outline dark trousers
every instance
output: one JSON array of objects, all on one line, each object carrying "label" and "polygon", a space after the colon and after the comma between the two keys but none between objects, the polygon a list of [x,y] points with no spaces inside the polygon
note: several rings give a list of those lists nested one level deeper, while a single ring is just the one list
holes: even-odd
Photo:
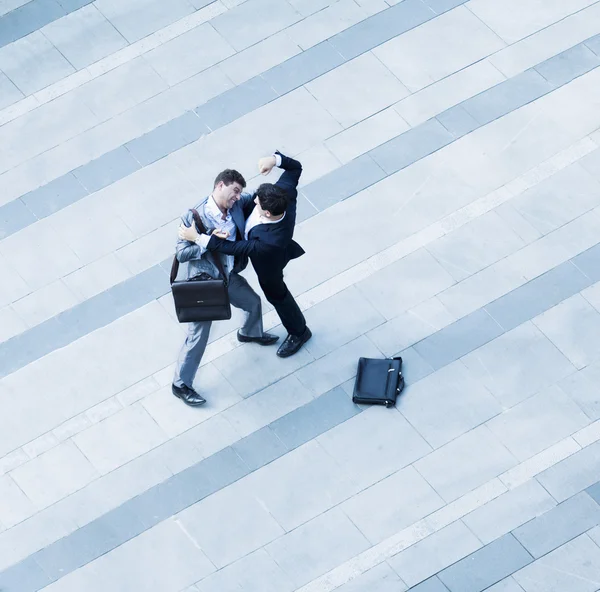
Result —
[{"label": "dark trousers", "polygon": [[281,277],[275,278],[271,278],[267,281],[262,281],[259,276],[259,282],[267,300],[275,309],[284,327],[290,335],[299,336],[303,334],[306,328],[306,320],[297,303],[284,282],[282,273]]}]

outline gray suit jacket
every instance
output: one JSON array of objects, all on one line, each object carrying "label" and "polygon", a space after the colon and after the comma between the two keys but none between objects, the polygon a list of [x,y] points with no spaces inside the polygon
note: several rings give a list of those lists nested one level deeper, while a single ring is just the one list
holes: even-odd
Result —
[{"label": "gray suit jacket", "polygon": [[[220,274],[215,262],[215,257],[220,257],[227,274],[226,255],[221,253],[206,251],[202,254],[199,246],[186,240],[178,239],[176,247],[176,255],[180,265],[178,279],[188,279],[204,272],[216,279],[220,278]],[[230,211],[237,230],[236,241],[244,235],[245,221],[243,209],[245,204],[253,199],[251,194],[245,193],[234,205]],[[214,228],[212,221],[206,216],[205,209],[209,196],[207,196],[195,207],[206,229],[210,233]],[[188,227],[193,223],[193,215],[189,209],[181,218],[184,225]]]}]

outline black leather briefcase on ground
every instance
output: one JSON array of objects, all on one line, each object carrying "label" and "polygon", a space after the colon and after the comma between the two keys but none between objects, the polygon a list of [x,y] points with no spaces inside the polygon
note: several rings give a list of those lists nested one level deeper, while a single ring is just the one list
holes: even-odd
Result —
[{"label": "black leather briefcase on ground", "polygon": [[[179,265],[176,255],[172,265],[170,279],[175,308],[178,320],[182,323],[207,321],[226,320],[231,318],[231,309],[226,279],[214,279],[205,273],[184,281],[176,281]],[[198,232],[202,234],[206,232],[197,210],[191,210]],[[227,278],[219,255],[215,253],[214,261],[222,278]]]},{"label": "black leather briefcase on ground", "polygon": [[402,357],[387,359],[372,359],[360,357],[353,395],[353,402],[363,404],[379,404],[388,407],[394,406],[398,395],[402,392],[405,383],[402,373]]}]

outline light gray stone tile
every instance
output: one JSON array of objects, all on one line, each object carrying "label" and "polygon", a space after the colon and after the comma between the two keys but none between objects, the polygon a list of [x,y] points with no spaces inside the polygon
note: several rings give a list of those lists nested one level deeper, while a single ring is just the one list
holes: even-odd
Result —
[{"label": "light gray stone tile", "polygon": [[[427,23],[391,40],[374,50],[375,55],[388,67],[411,92],[417,91],[459,70],[506,46],[497,36],[466,8],[459,7],[432,20]],[[469,36],[470,44],[464,44],[464,35]]]},{"label": "light gray stone tile", "polygon": [[328,391],[341,384],[356,374],[357,363],[359,357],[382,358],[381,353],[364,335],[337,349],[323,357],[303,367],[296,372],[297,378],[317,396]]},{"label": "light gray stone tile", "polygon": [[161,29],[195,11],[194,6],[186,0],[175,0],[169,4],[156,0],[132,0],[125,5],[117,0],[98,0],[94,3],[98,9],[128,41],[132,43],[152,33]]},{"label": "light gray stone tile", "polygon": [[406,131],[410,127],[392,106],[373,115],[327,140],[325,144],[342,163],[347,163],[381,144]]},{"label": "light gray stone tile", "polygon": [[486,60],[482,60],[439,81],[413,94],[398,102],[393,108],[412,126],[420,124],[471,97],[492,87],[506,78],[491,64]]},{"label": "light gray stone tile", "polygon": [[473,533],[460,520],[434,533],[393,557],[388,561],[392,567],[409,586],[413,586],[419,583],[480,548],[482,544]]},{"label": "light gray stone tile", "polygon": [[22,99],[24,95],[4,73],[0,72],[0,109],[3,109]]},{"label": "light gray stone tile", "polygon": [[[236,51],[240,51],[276,33],[298,21],[301,17],[288,2],[275,2],[271,0],[249,0],[236,7],[212,19],[211,23],[218,32],[234,47]],[[264,20],[256,19],[256,14],[268,14],[269,18]],[[235,30],[235,35],[230,34]]]},{"label": "light gray stone tile", "polygon": [[463,520],[470,529],[484,544],[488,544],[534,518],[547,512],[556,506],[556,502],[537,481],[531,480],[503,494],[465,516]]},{"label": "light gray stone tile", "polygon": [[36,512],[36,508],[30,499],[24,493],[15,482],[10,475],[3,475],[0,479],[0,521],[6,528],[10,528],[16,524],[28,518]]},{"label": "light gray stone tile", "polygon": [[600,187],[597,181],[578,162],[558,172],[510,202],[512,207],[519,211],[522,215],[531,225],[542,233],[546,234],[569,222],[584,213],[597,206],[600,201],[599,193]]},{"label": "light gray stone tile", "polygon": [[[386,318],[390,319],[435,295],[453,284],[454,280],[432,256],[425,249],[421,249],[377,272],[367,279],[358,283],[357,287],[367,298]],[[400,283],[397,278],[403,278]]]},{"label": "light gray stone tile", "polygon": [[565,500],[586,488],[600,481],[600,442],[595,442],[549,468],[540,474],[537,479],[556,500],[560,502]]},{"label": "light gray stone tile", "polygon": [[110,589],[112,590],[153,589],[172,592],[179,591],[215,571],[214,567],[194,542],[175,520],[166,520],[80,569],[70,573],[48,588],[48,592],[86,590],[93,592]]},{"label": "light gray stone tile", "polygon": [[45,37],[41,32],[37,31],[0,49],[0,68],[20,90],[23,94],[27,96],[53,83],[74,72],[76,70]]},{"label": "light gray stone tile", "polygon": [[267,546],[266,550],[276,562],[290,577],[297,588],[301,586],[363,551],[369,547],[369,543],[345,515],[339,509],[334,508]]},{"label": "light gray stone tile", "polygon": [[90,4],[48,25],[41,30],[44,35],[77,70],[81,69],[111,54],[128,45],[126,40],[98,10],[94,4]]},{"label": "light gray stone tile", "polygon": [[217,33],[210,23],[205,23],[147,53],[143,56],[170,86],[174,85],[221,61],[235,53],[235,51],[223,36]]},{"label": "light gray stone tile", "polygon": [[[357,482],[364,488],[388,476],[424,456],[430,451],[430,447],[410,424],[398,412],[382,407],[372,407],[362,413],[318,437],[317,441],[343,468]],[[400,449],[394,444],[400,440],[404,443]],[[369,435],[374,433],[378,434],[376,440]]]},{"label": "light gray stone tile", "polygon": [[515,268],[509,259],[503,259],[444,291],[437,296],[450,312],[459,318],[475,311],[526,283],[525,275]]},{"label": "light gray stone tile", "polygon": [[478,17],[509,44],[513,43],[538,31],[589,5],[593,4],[592,0],[576,0],[572,2],[560,1],[549,7],[530,0],[524,2],[517,0],[509,0],[500,7],[491,0],[473,0],[469,7]]},{"label": "light gray stone tile", "polygon": [[304,347],[295,355],[286,359],[279,359],[271,352],[265,352],[263,348],[251,345],[239,347],[224,356],[217,358],[214,362],[215,367],[219,370],[240,396],[247,397],[275,383],[310,363],[314,359]]},{"label": "light gray stone tile", "polygon": [[585,492],[581,492],[547,512],[514,530],[513,534],[530,553],[533,557],[538,558],[543,556],[590,529],[600,524],[600,506]]},{"label": "light gray stone tile", "polygon": [[295,376],[291,375],[250,397],[223,411],[222,414],[242,438],[287,414],[312,400],[314,395]]},{"label": "light gray stone tile", "polygon": [[16,525],[0,534],[0,569],[5,570],[10,566],[26,558],[42,548],[71,533],[76,530],[77,525],[73,519],[67,515],[60,512],[57,506],[52,506],[35,514],[30,518]]},{"label": "light gray stone tile", "polygon": [[248,476],[245,481],[254,496],[286,531],[290,531],[355,494],[359,490],[359,486],[354,480],[317,442],[311,441]]},{"label": "light gray stone tile", "polygon": [[[302,163],[303,168],[302,175],[300,179],[299,187],[302,188],[320,178],[334,171],[340,167],[341,163],[332,153],[325,144],[318,144],[295,157]],[[297,214],[296,224],[300,223],[299,217]]]},{"label": "light gray stone tile", "polygon": [[294,587],[290,579],[279,566],[267,553],[264,549],[260,549],[229,565],[197,583],[197,591],[202,592],[222,592],[226,590],[242,590],[246,592],[292,592]]},{"label": "light gray stone tile", "polygon": [[444,499],[449,502],[472,490],[516,465],[517,461],[510,453],[493,435],[486,426],[479,426],[433,452],[415,463],[415,467]]},{"label": "light gray stone tile", "polygon": [[523,587],[522,589],[512,576],[499,582],[488,589],[488,592],[523,592]]},{"label": "light gray stone tile", "polygon": [[19,334],[27,330],[27,325],[24,321],[15,311],[12,307],[8,306],[0,309],[0,342],[6,341],[14,336]]},{"label": "light gray stone tile", "polygon": [[597,337],[600,332],[600,313],[594,308],[580,295],[575,295],[534,319],[533,321],[556,346],[576,367],[580,369],[596,361],[600,356],[600,344]]},{"label": "light gray stone tile", "polygon": [[304,50],[309,48],[327,39],[361,21],[369,15],[354,1],[344,0],[339,0],[293,25],[286,30],[286,34]]},{"label": "light gray stone tile", "polygon": [[72,442],[65,442],[11,472],[11,476],[19,486],[35,504],[39,509],[56,502],[83,487],[96,478],[98,474],[92,465]]},{"label": "light gray stone tile", "polygon": [[436,370],[458,359],[491,341],[503,333],[503,329],[488,313],[485,309],[479,309],[434,333],[415,345],[414,349]]},{"label": "light gray stone tile", "polygon": [[167,85],[146,61],[142,57],[138,57],[83,85],[71,93],[76,100],[84,103],[100,120],[105,121],[158,94],[167,89]]},{"label": "light gray stone tile", "polygon": [[338,592],[372,592],[376,590],[378,592],[403,592],[408,588],[393,570],[386,563],[382,563],[377,566],[372,568],[345,584],[338,588]]},{"label": "light gray stone tile", "polygon": [[17,314],[24,319],[29,327],[33,327],[70,308],[78,304],[79,300],[65,284],[60,279],[17,301],[12,305]]},{"label": "light gray stone tile", "polygon": [[29,461],[30,457],[26,454],[22,448],[19,448],[15,450],[4,456],[0,460],[0,475],[4,475],[15,468]]},{"label": "light gray stone tile", "polygon": [[572,592],[595,592],[600,584],[600,550],[586,535],[582,535],[517,572],[513,576],[525,592],[560,592],[568,590]]},{"label": "light gray stone tile", "polygon": [[[306,87],[329,112],[346,128],[355,124],[376,112],[388,107],[409,94],[404,86],[371,54],[367,53],[345,64],[307,84]],[[355,81],[360,79],[362,84],[356,85]]]},{"label": "light gray stone tile", "polygon": [[531,562],[532,558],[513,536],[509,534],[480,549],[437,575],[451,592],[479,592],[500,581]]},{"label": "light gray stone tile", "polygon": [[523,461],[548,448],[559,441],[586,426],[590,420],[572,400],[558,386],[554,385],[545,389],[498,416],[490,420],[487,424],[490,429],[499,439],[519,460]]},{"label": "light gray stone tile", "polygon": [[565,378],[558,383],[561,389],[569,395],[579,406],[591,420],[595,420],[600,419],[600,394],[597,387],[600,380],[600,363],[596,363],[590,365],[579,371]]},{"label": "light gray stone tile", "polygon": [[574,367],[532,323],[525,323],[466,356],[461,360],[465,365],[498,399],[505,408],[511,407],[544,388],[573,373]]},{"label": "light gray stone tile", "polygon": [[406,467],[352,497],[340,506],[343,511],[370,541],[375,545],[444,506],[444,502],[433,489],[413,467]]},{"label": "light gray stone tile", "polygon": [[520,249],[526,243],[493,211],[477,218],[445,236],[428,245],[427,249],[458,282],[516,251]]},{"label": "light gray stone tile", "polygon": [[286,32],[282,31],[271,36],[222,61],[218,66],[236,85],[245,82],[250,79],[300,53],[302,49],[287,36]]},{"label": "light gray stone tile", "polygon": [[353,285],[345,290],[308,309],[305,314],[307,321],[313,332],[313,338],[307,343],[306,347],[313,356],[318,359],[362,335],[382,323],[384,319]]},{"label": "light gray stone tile", "polygon": [[422,2],[417,2],[413,0],[405,0],[380,13],[373,16],[343,32],[336,35],[332,40],[335,47],[347,60],[352,59],[367,51],[432,19],[435,14]]},{"label": "light gray stone tile", "polygon": [[240,481],[201,501],[178,515],[178,519],[197,542],[208,557],[218,568],[222,568],[256,550],[284,534],[284,531],[268,512],[253,496],[245,481]]},{"label": "light gray stone tile", "polygon": [[24,445],[22,448],[27,455],[32,459],[55,447],[59,443],[55,435],[51,432],[47,432],[47,433]]},{"label": "light gray stone tile", "polygon": [[74,441],[101,474],[105,474],[166,441],[167,436],[140,404],[134,404],[120,411],[102,422],[75,436]]},{"label": "light gray stone tile", "polygon": [[194,386],[199,392],[204,394],[207,402],[202,409],[190,409],[172,394],[170,384],[166,387],[154,392],[143,400],[142,404],[154,420],[169,437],[178,435],[200,424],[224,410],[241,401],[240,397],[219,371],[211,363],[201,367],[195,377]]},{"label": "light gray stone tile", "polygon": [[286,447],[291,450],[309,441],[351,418],[360,412],[359,407],[353,404],[339,386],[270,424],[271,429]]},{"label": "light gray stone tile", "polygon": [[498,402],[483,385],[472,377],[461,362],[457,361],[416,383],[406,387],[397,408],[434,449],[445,444],[500,413],[502,409]]}]

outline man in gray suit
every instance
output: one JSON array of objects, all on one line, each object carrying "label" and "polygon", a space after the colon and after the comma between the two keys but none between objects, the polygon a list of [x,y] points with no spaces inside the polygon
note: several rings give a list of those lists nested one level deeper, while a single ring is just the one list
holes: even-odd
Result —
[{"label": "man in gray suit", "polygon": [[[233,256],[207,251],[200,240],[193,242],[179,238],[176,251],[178,261],[184,264],[186,280],[203,272],[216,279],[222,276],[215,262],[215,257],[220,257],[223,269],[228,279],[229,298],[232,305],[246,311],[246,320],[237,335],[240,342],[253,342],[263,345],[270,345],[277,342],[278,336],[263,332],[261,299],[240,274]],[[205,198],[195,207],[208,233],[216,230],[233,241],[241,239],[244,233],[245,219],[243,209],[244,201],[253,197],[241,194],[246,184],[244,177],[236,170],[227,169],[216,177],[212,194]],[[188,323],[188,334],[179,355],[172,386],[172,393],[190,406],[199,406],[207,401],[193,388],[193,382],[207,344],[212,321]],[[183,225],[189,227],[194,223],[192,211],[188,211],[182,218]]]}]

